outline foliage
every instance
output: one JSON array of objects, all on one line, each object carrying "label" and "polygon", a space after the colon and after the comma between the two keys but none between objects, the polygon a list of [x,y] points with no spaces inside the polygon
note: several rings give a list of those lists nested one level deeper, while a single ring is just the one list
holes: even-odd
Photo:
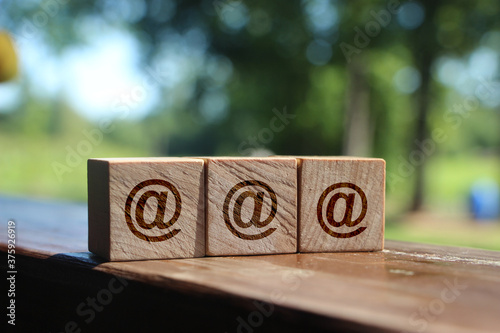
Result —
[{"label": "foliage", "polygon": [[[455,162],[454,156],[477,159],[486,154],[497,159],[500,140],[498,104],[486,104],[474,95],[474,89],[466,90],[441,78],[448,58],[463,63],[463,72],[478,49],[485,48],[499,54],[498,41],[500,3],[490,0],[475,3],[467,1],[360,1],[356,2],[319,0],[290,1],[196,0],[181,1],[48,1],[2,1],[1,26],[9,31],[19,44],[36,41],[48,46],[54,56],[62,62],[69,49],[91,43],[97,34],[116,29],[131,35],[141,46],[139,68],[145,76],[152,72],[163,78],[156,83],[160,97],[149,114],[141,119],[128,116],[134,114],[133,105],[125,105],[127,116],[115,115],[114,127],[86,158],[95,156],[188,155],[238,155],[251,153],[253,148],[264,148],[278,154],[334,155],[343,154],[376,156],[387,159],[387,171],[394,181],[388,182],[388,196],[400,211],[408,208],[420,184],[424,185],[428,205],[432,205],[443,187],[453,189],[460,183],[462,196],[469,183],[455,181],[463,178],[468,166],[455,168],[448,176],[439,179],[440,188],[435,189],[435,164],[447,165],[436,160],[443,158]],[[85,137],[81,131],[99,128],[99,122],[77,117],[77,109],[63,92],[45,97],[28,74],[17,80],[22,92],[17,105],[0,113],[1,144],[9,156],[17,156],[17,163],[2,162],[2,170],[20,185],[2,185],[1,191],[84,198],[82,194],[74,195],[74,181],[83,184],[83,164],[73,173],[65,172],[63,185],[53,181],[58,178],[53,166],[54,161],[63,163],[67,156],[66,146],[75,148]],[[434,139],[432,133],[439,129],[446,135],[424,159],[429,175],[420,172],[420,165],[411,165],[411,155],[422,150],[418,143]],[[295,117],[272,131],[271,122],[283,110]],[[37,167],[29,170],[37,176],[22,178],[18,166],[36,160]],[[465,105],[470,96],[477,99],[472,111],[453,111],[455,105]],[[468,78],[463,85],[481,86],[477,78]],[[414,170],[403,175],[400,170],[409,163]],[[119,106],[111,104],[110,113],[119,113]],[[488,170],[488,176],[499,178],[496,170]],[[422,22],[416,23],[420,12],[424,12]],[[182,72],[180,80],[174,81],[176,72]],[[20,158],[23,151],[35,155]]]}]

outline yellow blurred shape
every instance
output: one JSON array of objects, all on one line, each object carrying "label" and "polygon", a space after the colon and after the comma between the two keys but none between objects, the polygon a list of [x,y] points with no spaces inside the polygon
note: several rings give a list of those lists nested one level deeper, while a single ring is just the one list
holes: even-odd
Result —
[{"label": "yellow blurred shape", "polygon": [[8,33],[4,31],[0,31],[0,82],[8,81],[16,76],[18,68],[18,61],[14,47],[13,41]]}]

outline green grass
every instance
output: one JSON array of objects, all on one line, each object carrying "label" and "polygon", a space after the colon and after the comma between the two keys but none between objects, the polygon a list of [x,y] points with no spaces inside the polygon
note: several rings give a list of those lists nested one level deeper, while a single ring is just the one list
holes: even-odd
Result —
[{"label": "green grass", "polygon": [[400,192],[404,190],[410,191],[413,186],[410,180],[405,184],[400,185],[399,193],[390,193],[387,198],[386,207],[386,213],[387,219],[385,237],[387,239],[479,248],[494,250],[500,250],[500,221],[489,223],[476,223],[468,218],[468,193],[471,186],[477,179],[486,178],[496,180],[500,185],[500,159],[496,156],[454,155],[456,156],[431,156],[426,167],[426,178],[425,183],[426,193],[424,205],[426,213],[416,217],[409,217],[402,213],[408,204],[408,192]]},{"label": "green grass", "polygon": [[458,222],[454,225],[448,222],[445,227],[442,225],[427,225],[400,223],[391,223],[386,225],[385,239],[437,244],[478,248],[500,251],[500,224],[497,220],[497,223],[484,225],[478,224],[465,226]]},{"label": "green grass", "polygon": [[495,180],[500,185],[500,158],[494,155],[484,156],[462,155],[458,155],[450,157],[442,156],[437,156],[430,159],[426,170],[426,186],[427,190],[426,203],[429,208],[434,209],[438,209],[444,205],[455,205],[463,207],[467,202],[468,191],[473,183],[478,179],[487,178]]},{"label": "green grass", "polygon": [[[75,158],[72,165],[68,166],[66,160],[68,156],[67,146],[75,151],[85,137],[79,137],[70,141],[40,137],[39,139],[13,138],[0,135],[0,145],[2,149],[2,157],[0,167],[2,177],[0,193],[7,195],[52,198],[76,201],[87,201],[87,159],[96,157],[147,156],[148,152],[140,151],[104,141],[97,145],[91,145],[88,153],[80,155],[80,161]],[[69,168],[58,176],[54,169],[54,163],[59,163]]]}]

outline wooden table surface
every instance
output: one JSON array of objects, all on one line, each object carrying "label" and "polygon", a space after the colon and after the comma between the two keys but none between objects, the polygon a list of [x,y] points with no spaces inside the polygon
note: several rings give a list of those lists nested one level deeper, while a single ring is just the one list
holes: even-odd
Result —
[{"label": "wooden table surface", "polygon": [[500,252],[391,241],[386,241],[385,251],[366,253],[328,253],[206,258],[123,262],[105,262],[87,251],[87,205],[0,197],[0,219],[4,225],[1,230],[0,246],[3,256],[1,266],[7,271],[7,221],[12,218],[16,223],[16,327],[25,332],[33,331],[56,332],[141,331],[149,329],[165,332],[282,332],[329,331],[378,332],[500,332]]}]

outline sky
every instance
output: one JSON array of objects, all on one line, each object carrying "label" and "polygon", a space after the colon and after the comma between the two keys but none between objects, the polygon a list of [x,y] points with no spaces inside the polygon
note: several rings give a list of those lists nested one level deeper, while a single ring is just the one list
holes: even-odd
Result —
[{"label": "sky", "polygon": [[119,103],[126,103],[131,110],[130,118],[140,118],[145,116],[159,100],[159,88],[148,77],[147,69],[141,69],[139,62],[139,45],[129,34],[115,29],[94,37],[88,44],[73,47],[64,51],[60,56],[55,55],[41,40],[36,38],[17,43],[17,49],[20,60],[20,77],[15,81],[0,85],[0,108],[8,108],[16,104],[20,96],[20,86],[23,80],[27,79],[32,87],[31,92],[39,97],[51,98],[62,95],[77,112],[91,120],[98,120],[108,116]]}]

